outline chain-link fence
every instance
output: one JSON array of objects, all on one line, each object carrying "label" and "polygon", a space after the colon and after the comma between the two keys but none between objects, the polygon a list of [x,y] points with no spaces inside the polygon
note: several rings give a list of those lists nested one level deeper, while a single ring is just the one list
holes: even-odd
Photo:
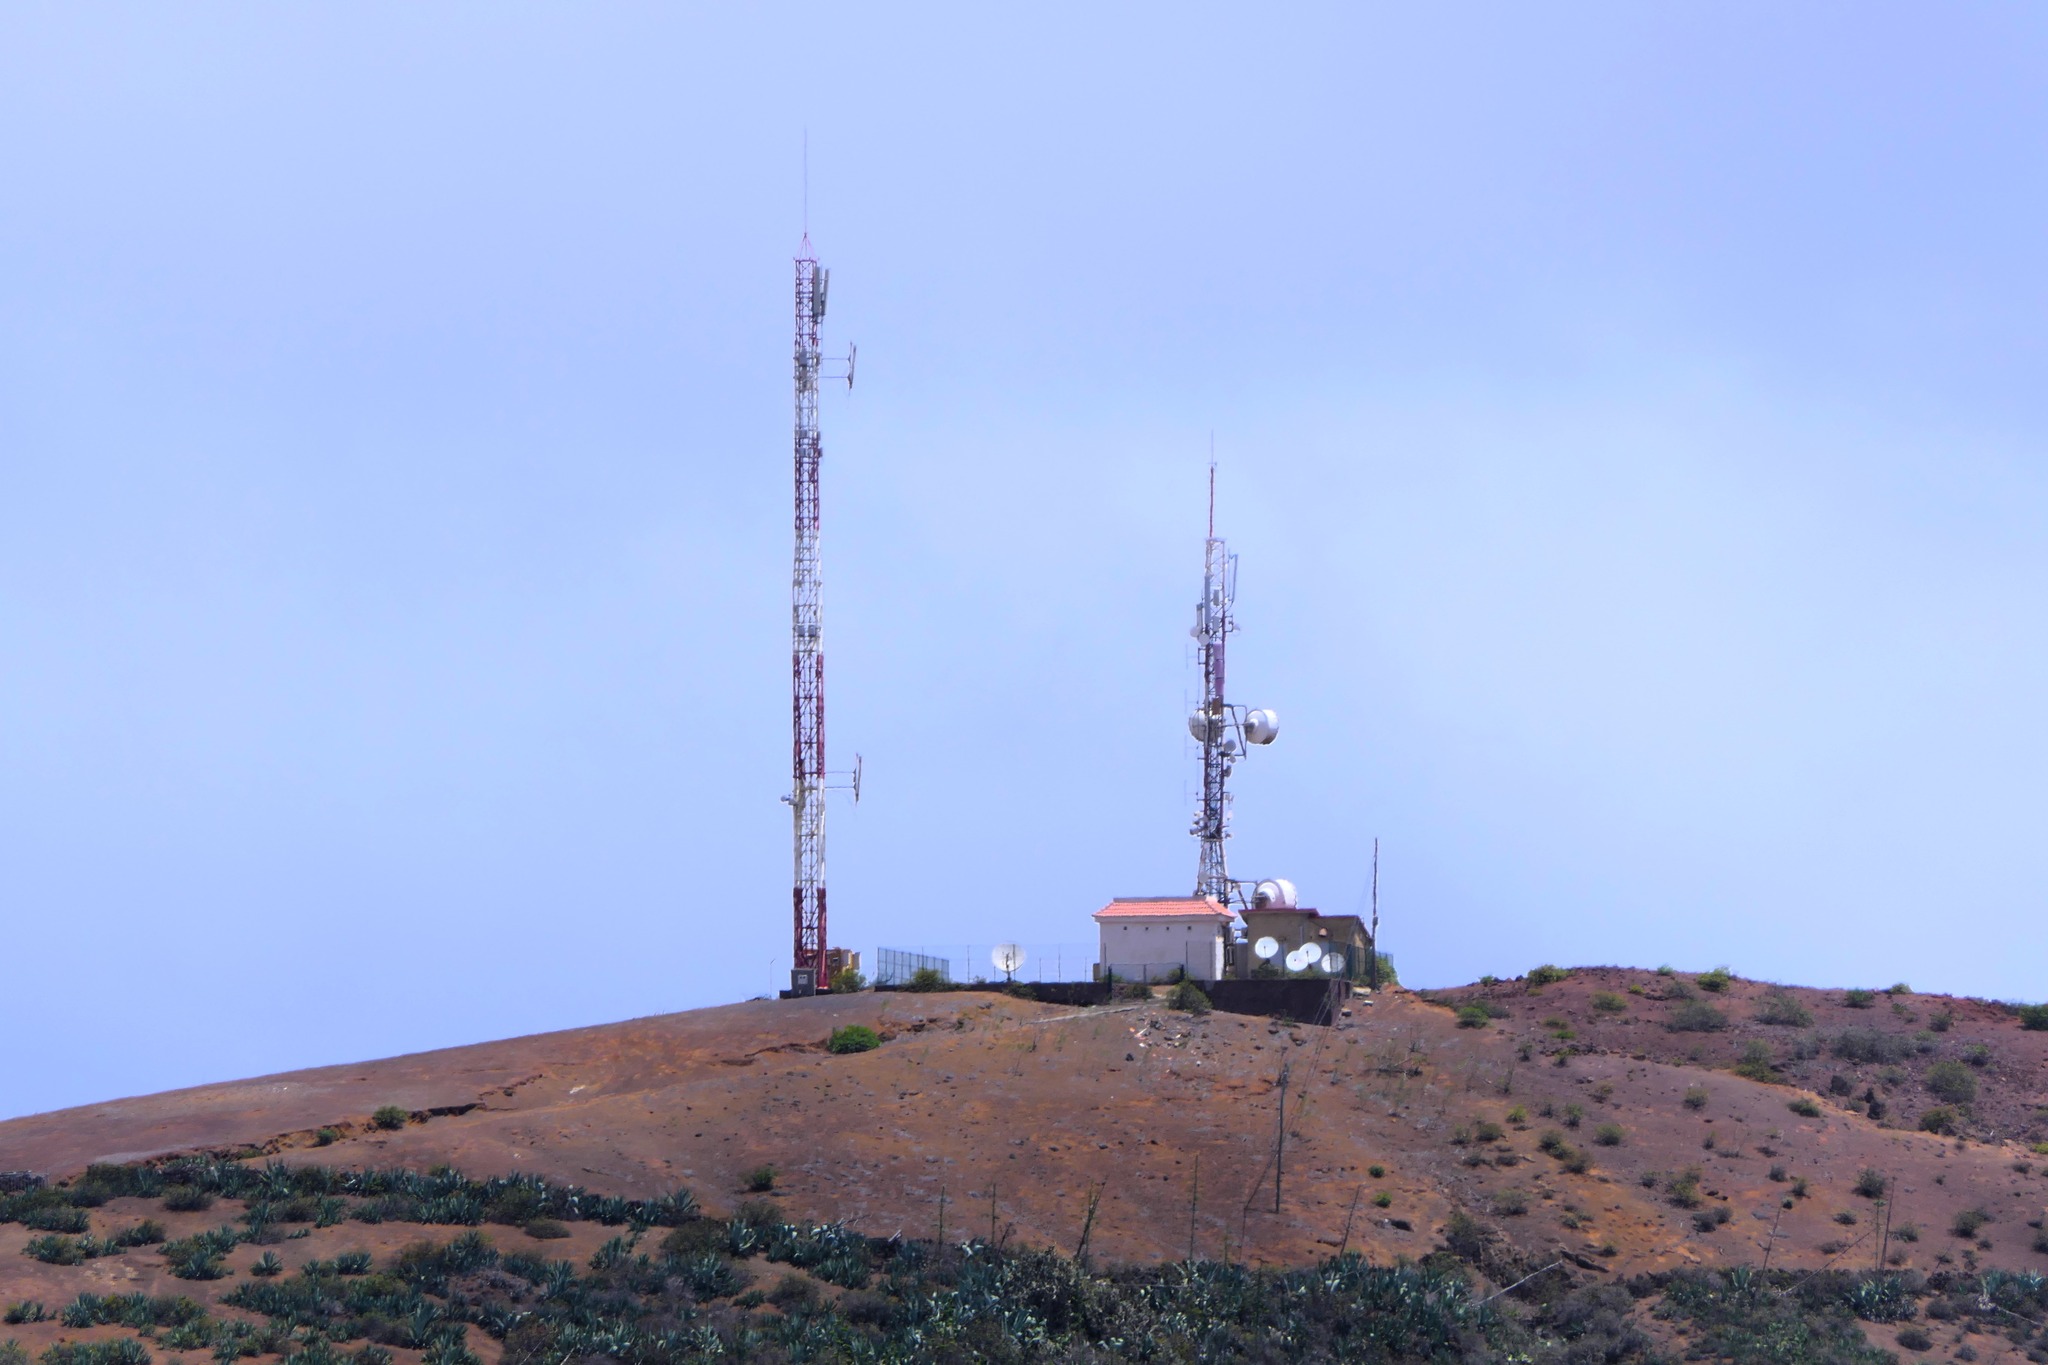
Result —
[{"label": "chain-link fence", "polygon": [[1029,982],[1093,981],[1098,957],[1098,944],[1009,944],[1022,950],[1022,961],[1008,974],[994,966],[995,945],[925,945],[913,949],[880,947],[876,951],[873,983],[880,986],[906,985],[913,973],[922,968],[937,970],[945,980],[962,984],[980,980],[999,981],[1009,978]]}]

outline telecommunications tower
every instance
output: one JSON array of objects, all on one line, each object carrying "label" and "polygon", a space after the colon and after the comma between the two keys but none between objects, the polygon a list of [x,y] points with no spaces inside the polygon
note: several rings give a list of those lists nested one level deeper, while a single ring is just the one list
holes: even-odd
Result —
[{"label": "telecommunications tower", "polygon": [[1189,720],[1189,731],[1201,746],[1202,778],[1201,799],[1191,831],[1200,846],[1195,896],[1213,898],[1228,907],[1245,902],[1241,884],[1230,879],[1224,845],[1229,833],[1231,799],[1226,787],[1235,763],[1251,745],[1268,745],[1278,736],[1277,714],[1269,710],[1248,710],[1227,701],[1225,687],[1227,637],[1237,629],[1234,612],[1238,560],[1215,533],[1215,467],[1212,461],[1209,480],[1209,518],[1203,592],[1190,633],[1198,643],[1202,677],[1202,699]]},{"label": "telecommunications tower", "polygon": [[[794,831],[794,937],[790,994],[810,996],[826,985],[827,922],[825,848],[825,700],[820,561],[820,448],[818,386],[821,369],[819,328],[826,311],[830,272],[818,265],[806,231],[795,265],[794,432],[795,550],[792,583],[792,674],[793,756],[791,793],[783,798],[792,808]],[[849,347],[844,377],[851,388],[854,353]],[[859,758],[849,784],[859,800]]]}]

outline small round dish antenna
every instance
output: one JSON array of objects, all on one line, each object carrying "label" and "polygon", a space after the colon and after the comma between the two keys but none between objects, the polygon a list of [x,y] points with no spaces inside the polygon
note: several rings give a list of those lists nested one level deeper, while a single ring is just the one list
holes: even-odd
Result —
[{"label": "small round dish antenna", "polygon": [[1015,944],[1003,944],[995,947],[991,954],[992,965],[1008,977],[1012,977],[1015,971],[1022,967],[1026,959],[1026,954],[1020,946]]},{"label": "small round dish antenna", "polygon": [[1319,961],[1325,953],[1320,944],[1310,942],[1302,945],[1299,951],[1306,963],[1312,965]]},{"label": "small round dish antenna", "polygon": [[1284,960],[1287,969],[1292,972],[1299,972],[1304,970],[1311,964],[1311,960],[1305,954],[1305,949],[1297,948],[1289,953]]},{"label": "small round dish antenna", "polygon": [[1321,964],[1325,972],[1333,976],[1343,973],[1346,965],[1346,960],[1343,954],[1333,952],[1324,954]]},{"label": "small round dish antenna", "polygon": [[1257,940],[1253,946],[1256,956],[1263,960],[1270,960],[1279,953],[1280,946],[1276,938],[1269,936],[1263,936]]}]

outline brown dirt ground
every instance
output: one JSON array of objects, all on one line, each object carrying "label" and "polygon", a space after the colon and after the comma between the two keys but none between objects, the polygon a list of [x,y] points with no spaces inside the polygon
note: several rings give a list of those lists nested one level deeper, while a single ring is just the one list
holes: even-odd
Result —
[{"label": "brown dirt ground", "polygon": [[[1322,1028],[1222,1014],[1191,1018],[1152,1003],[1074,1010],[981,993],[889,994],[745,1004],[125,1100],[0,1123],[0,1165],[67,1177],[93,1161],[254,1146],[288,1160],[347,1166],[452,1164],[473,1175],[525,1171],[607,1192],[643,1197],[686,1185],[715,1213],[743,1201],[742,1173],[765,1163],[777,1168],[775,1196],[794,1220],[843,1220],[870,1234],[933,1235],[943,1214],[948,1236],[998,1235],[1073,1250],[1091,1191],[1102,1191],[1093,1248],[1110,1259],[1151,1260],[1199,1253],[1294,1264],[1328,1254],[1344,1238],[1379,1260],[1427,1253],[1456,1208],[1471,1210],[1531,1255],[1566,1257],[1596,1276],[1717,1262],[1867,1266],[1875,1260],[1874,1206],[1851,1189],[1865,1167],[1896,1182],[1896,1224],[1916,1224],[1920,1239],[1890,1245],[1903,1264],[2048,1268],[2029,1227],[2048,1206],[2048,1159],[2027,1150],[2048,1133],[2048,1034],[2025,1033],[2001,1006],[1907,995],[1848,1010],[1837,992],[1794,991],[1816,1023],[1789,1029],[1749,1021],[1767,988],[1743,981],[1711,1000],[1736,1022],[1725,1032],[1683,1035],[1665,1030],[1667,977],[1597,967],[1540,990],[1512,981],[1447,994],[1489,1000],[1507,1014],[1485,1029],[1460,1029],[1452,1012],[1396,990]],[[63,1269],[18,1254],[29,1233],[0,1226],[0,1302],[39,1297],[56,1307],[83,1289],[172,1289],[149,1248]],[[1926,1065],[1984,1047],[1965,1141],[1913,1132]],[[1829,1058],[1826,1042],[1851,1026],[1911,1037],[1945,1009],[1955,1024],[1888,1076]],[[288,1261],[359,1247],[380,1252],[439,1230],[349,1223],[276,1248]],[[1820,1041],[1820,1054],[1786,1068],[1800,1086],[1758,1083],[1725,1070],[1754,1037],[1790,1058],[1804,1037]],[[1705,1232],[1645,1179],[1697,1168],[1706,1209],[1727,1208],[1730,1221]],[[833,1026],[873,1024],[888,1040],[873,1053],[835,1057],[821,1048]],[[1281,1211],[1272,1211],[1277,1080],[1288,1067],[1288,1134]],[[1882,1123],[1824,1094],[1835,1071],[1888,1099]],[[1974,1207],[1994,1216],[1977,1243],[1949,1235],[1953,1216]],[[545,1254],[587,1257],[602,1230],[584,1226],[572,1242],[535,1243]],[[1540,1148],[1549,1131],[1592,1159],[1582,1174]],[[148,1208],[177,1235],[223,1221],[221,1213],[170,1215]],[[367,1116],[385,1103],[415,1111],[415,1122],[384,1133]],[[119,1200],[92,1214],[96,1233],[142,1216]],[[1800,1118],[1786,1104],[1817,1088],[1821,1116]],[[1622,995],[1628,1008],[1613,1016],[1593,1009],[1595,990]],[[1769,1174],[1775,1164],[1809,1183],[1803,1200]],[[1620,1124],[1620,1145],[1596,1145],[1601,1124]],[[1501,1124],[1499,1141],[1475,1142],[1481,1121]],[[491,1229],[501,1246],[525,1242],[515,1229]],[[1698,1110],[1681,1102],[1693,1086],[1707,1094]]]}]

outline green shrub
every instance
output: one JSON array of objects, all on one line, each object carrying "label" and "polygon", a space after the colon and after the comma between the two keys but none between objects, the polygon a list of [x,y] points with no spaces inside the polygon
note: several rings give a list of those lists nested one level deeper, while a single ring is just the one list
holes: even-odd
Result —
[{"label": "green shrub", "polygon": [[1524,1215],[1528,1212],[1529,1200],[1527,1193],[1518,1188],[1501,1191],[1495,1194],[1492,1201],[1493,1211],[1498,1215],[1511,1217]]},{"label": "green shrub", "polygon": [[1534,987],[1540,987],[1566,980],[1570,975],[1569,971],[1551,964],[1542,964],[1527,973],[1527,983]]},{"label": "green shrub", "polygon": [[2028,1031],[2048,1031],[2048,1004],[2039,1004],[2019,1007],[2018,1016],[2021,1028]]},{"label": "green shrub", "polygon": [[1929,1017],[1928,1025],[1931,1031],[1937,1033],[1945,1033],[1951,1029],[1953,1022],[1953,1013],[1947,1010],[1943,1010]]},{"label": "green shrub", "polygon": [[1490,1121],[1480,1121],[1474,1126],[1473,1137],[1475,1141],[1483,1144],[1500,1141],[1505,1135],[1505,1130],[1500,1124]]},{"label": "green shrub", "polygon": [[1728,966],[1719,966],[1695,978],[1695,983],[1700,989],[1717,994],[1725,992],[1734,979]]},{"label": "green shrub", "polygon": [[1375,1206],[1383,1209],[1391,1207],[1393,1200],[1391,1194],[1383,1190],[1375,1193],[1372,1201]]},{"label": "green shrub", "polygon": [[44,1263],[62,1266],[74,1266],[94,1257],[99,1249],[91,1238],[79,1239],[58,1234],[47,1234],[31,1239],[24,1248],[24,1254]]},{"label": "green shrub", "polygon": [[1923,1082],[1930,1093],[1946,1104],[1963,1105],[1974,1101],[1978,1092],[1978,1082],[1973,1072],[1962,1063],[1946,1060],[1935,1063],[1928,1068]]},{"label": "green shrub", "polygon": [[1804,1027],[1812,1025],[1813,1017],[1809,1010],[1787,991],[1777,990],[1769,993],[1759,1004],[1754,1016],[1757,1021],[1765,1024],[1788,1027]]},{"label": "green shrub", "polygon": [[1801,1096],[1788,1103],[1788,1109],[1797,1115],[1808,1118],[1821,1118],[1822,1111],[1814,1100],[1806,1096]]},{"label": "green shrub", "polygon": [[866,989],[867,981],[864,975],[852,967],[845,967],[831,976],[827,986],[832,994],[847,994],[858,993]]},{"label": "green shrub", "polygon": [[1617,1146],[1622,1144],[1625,1138],[1625,1129],[1619,1123],[1607,1123],[1597,1126],[1594,1141],[1599,1145],[1608,1146]]},{"label": "green shrub", "polygon": [[1669,1177],[1666,1184],[1666,1198],[1676,1207],[1687,1209],[1698,1207],[1704,1200],[1700,1190],[1701,1171],[1693,1169]]},{"label": "green shrub", "polygon": [[209,1192],[195,1185],[173,1185],[163,1194],[162,1205],[168,1211],[181,1212],[202,1211],[212,1208],[214,1196]]},{"label": "green shrub", "polygon": [[1172,987],[1166,997],[1166,1005],[1172,1009],[1198,1015],[1210,1013],[1212,1006],[1209,998],[1193,980],[1183,979]]},{"label": "green shrub", "polygon": [[1367,1172],[1369,1176],[1374,1179],[1379,1179],[1384,1177],[1386,1173],[1385,1166],[1378,1164],[1373,1164],[1368,1167]]},{"label": "green shrub", "polygon": [[874,1050],[880,1046],[881,1038],[873,1028],[859,1024],[849,1024],[833,1030],[826,1045],[828,1051],[835,1054],[859,1053]]},{"label": "green shrub", "polygon": [[1852,989],[1845,992],[1842,1003],[1849,1008],[1860,1009],[1868,1009],[1873,1007],[1876,997],[1875,991],[1863,989]]},{"label": "green shrub", "polygon": [[324,1127],[316,1131],[315,1138],[316,1145],[323,1147],[330,1145],[339,1140],[341,1135],[338,1129],[330,1127]]},{"label": "green shrub", "polygon": [[83,1209],[62,1204],[29,1209],[21,1215],[20,1221],[29,1230],[74,1234],[81,1234],[89,1231],[89,1214]]},{"label": "green shrub", "polygon": [[1969,1209],[1956,1214],[1951,1224],[1950,1232],[1958,1238],[1975,1238],[1983,1226],[1992,1220],[1988,1213],[1980,1209]]},{"label": "green shrub", "polygon": [[1483,1028],[1489,1025],[1491,1018],[1487,1010],[1478,1005],[1467,1005],[1456,1008],[1457,1026],[1461,1028]]},{"label": "green shrub", "polygon": [[388,1104],[378,1108],[372,1115],[372,1123],[380,1130],[395,1130],[403,1127],[409,1121],[409,1112],[399,1106]]},{"label": "green shrub", "polygon": [[916,992],[933,992],[945,990],[950,984],[943,972],[933,967],[923,967],[915,970],[906,984],[906,989]]},{"label": "green shrub", "polygon": [[1854,1193],[1862,1197],[1873,1199],[1883,1198],[1888,1188],[1888,1179],[1880,1172],[1871,1168],[1864,1168],[1859,1173],[1853,1187]]},{"label": "green shrub", "polygon": [[1665,1026],[1672,1032],[1710,1032],[1725,1029],[1728,1023],[1725,1015],[1719,1010],[1703,1001],[1689,1000],[1680,1003],[1673,1011]]},{"label": "green shrub", "polygon": [[1933,1339],[1926,1330],[1916,1325],[1909,1325],[1899,1331],[1896,1338],[1900,1347],[1917,1352],[1922,1352],[1932,1349]]},{"label": "green shrub", "polygon": [[1923,1111],[1918,1121],[1918,1130],[1941,1135],[1953,1134],[1957,1126],[1957,1115],[1951,1108],[1936,1106]]},{"label": "green shrub", "polygon": [[744,1188],[750,1192],[759,1193],[773,1190],[776,1178],[776,1172],[772,1165],[763,1164],[749,1171],[742,1177]]},{"label": "green shrub", "polygon": [[1037,992],[1030,983],[1013,981],[1004,986],[1004,993],[1014,998],[1036,1001],[1039,997]]},{"label": "green shrub", "polygon": [[1752,1040],[1745,1044],[1742,1057],[1732,1069],[1736,1074],[1755,1081],[1768,1084],[1778,1083],[1781,1079],[1773,1062],[1770,1046],[1760,1040]]},{"label": "green shrub", "polygon": [[1914,1049],[1910,1039],[1903,1036],[1866,1028],[1845,1030],[1832,1043],[1833,1054],[1838,1058],[1860,1064],[1884,1064],[1900,1062],[1913,1055]]},{"label": "green shrub", "polygon": [[1687,1110],[1699,1111],[1705,1107],[1709,1099],[1709,1093],[1705,1088],[1698,1086],[1691,1086],[1683,1093],[1682,1102]]},{"label": "green shrub", "polygon": [[1628,1003],[1624,996],[1613,992],[1595,992],[1591,998],[1592,1007],[1597,1013],[1618,1014],[1628,1011]]},{"label": "green shrub", "polygon": [[45,1350],[38,1359],[39,1365],[148,1365],[152,1358],[150,1353],[137,1339],[125,1338],[93,1342],[61,1342]]}]

